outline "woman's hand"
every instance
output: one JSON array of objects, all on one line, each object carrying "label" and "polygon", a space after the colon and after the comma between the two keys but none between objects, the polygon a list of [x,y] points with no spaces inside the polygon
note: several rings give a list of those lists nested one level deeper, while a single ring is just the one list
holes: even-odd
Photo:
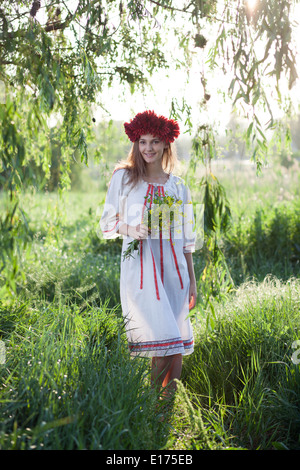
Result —
[{"label": "woman's hand", "polygon": [[186,260],[190,279],[189,296],[189,310],[193,309],[195,307],[197,298],[197,288],[195,275],[194,270],[193,262],[192,253],[188,252],[189,253],[184,253]]},{"label": "woman's hand", "polygon": [[136,227],[128,225],[127,228],[127,232],[128,236],[137,240],[142,240],[148,238],[149,232],[148,227],[142,224],[138,224],[140,225],[134,226]]},{"label": "woman's hand", "polygon": [[191,284],[190,282],[189,293],[189,310],[192,310],[195,306],[196,305],[197,293],[196,282],[192,282]]}]

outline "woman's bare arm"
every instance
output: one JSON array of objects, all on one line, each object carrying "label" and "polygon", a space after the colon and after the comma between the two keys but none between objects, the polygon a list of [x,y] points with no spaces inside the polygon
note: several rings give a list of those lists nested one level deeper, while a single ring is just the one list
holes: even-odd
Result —
[{"label": "woman's bare arm", "polygon": [[193,262],[192,253],[184,253],[187,263],[189,276],[190,278],[189,299],[189,308],[190,310],[195,307],[197,296],[197,289]]}]

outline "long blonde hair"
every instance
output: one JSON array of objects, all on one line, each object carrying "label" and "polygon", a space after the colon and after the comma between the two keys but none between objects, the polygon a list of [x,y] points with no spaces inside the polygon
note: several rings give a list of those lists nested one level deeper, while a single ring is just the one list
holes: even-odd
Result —
[{"label": "long blonde hair", "polygon": [[[117,165],[115,169],[126,169],[128,177],[128,183],[134,186],[146,176],[146,163],[143,158],[139,150],[139,141],[133,142],[133,144],[125,161],[120,161]],[[162,166],[163,170],[169,173],[173,170],[177,163],[177,155],[176,148],[174,143],[169,143],[165,149],[163,154],[162,161]]]}]

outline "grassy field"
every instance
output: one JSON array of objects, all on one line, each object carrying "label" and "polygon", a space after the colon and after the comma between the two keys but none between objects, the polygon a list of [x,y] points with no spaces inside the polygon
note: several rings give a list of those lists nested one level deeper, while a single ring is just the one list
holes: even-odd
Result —
[{"label": "grassy field", "polygon": [[[29,252],[23,256],[24,279],[18,282],[18,296],[11,305],[0,301],[0,338],[5,346],[6,357],[1,366],[1,392],[0,449],[101,449],[105,450],[174,449],[300,449],[300,373],[296,340],[300,339],[300,278],[299,274],[300,234],[299,172],[282,168],[267,168],[262,177],[256,178],[254,168],[222,162],[213,170],[226,188],[233,212],[232,228],[221,243],[235,286],[222,300],[211,298],[210,309],[196,308],[192,317],[196,342],[195,353],[184,359],[183,373],[176,397],[165,420],[161,420],[163,410],[157,407],[157,397],[149,384],[149,361],[129,358],[120,306],[119,285],[120,242],[102,242],[96,233],[104,192],[68,193],[61,202],[57,194],[23,194],[21,203],[28,216],[32,240]],[[201,298],[203,261],[200,250],[194,257]],[[2,208],[6,197],[1,194]]]}]

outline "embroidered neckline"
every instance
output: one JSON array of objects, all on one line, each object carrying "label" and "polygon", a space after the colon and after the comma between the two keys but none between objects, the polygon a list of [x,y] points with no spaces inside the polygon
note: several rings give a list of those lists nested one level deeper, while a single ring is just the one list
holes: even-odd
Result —
[{"label": "embroidered neckline", "polygon": [[168,178],[165,183],[155,182],[149,182],[147,181],[143,178],[142,180],[144,183],[156,186],[156,185],[161,186],[162,186],[166,185],[169,181],[171,177],[172,173],[169,173]]}]

